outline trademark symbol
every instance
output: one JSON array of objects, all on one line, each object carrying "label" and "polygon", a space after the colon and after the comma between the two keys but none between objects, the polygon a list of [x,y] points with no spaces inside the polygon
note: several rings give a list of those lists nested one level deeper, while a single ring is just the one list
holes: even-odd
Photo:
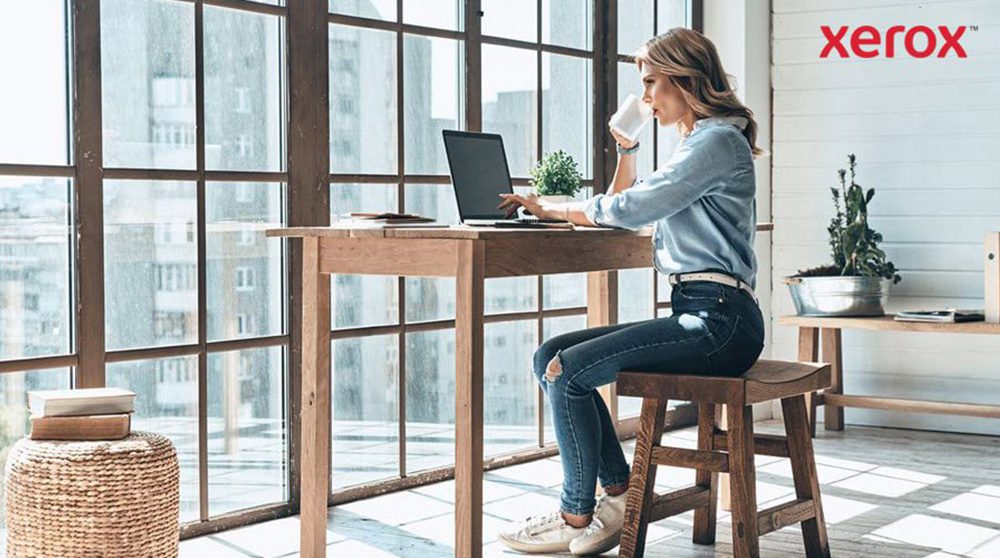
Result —
[{"label": "trademark symbol", "polygon": [[968,26],[967,26],[970,31],[978,31],[978,25],[970,25]]}]

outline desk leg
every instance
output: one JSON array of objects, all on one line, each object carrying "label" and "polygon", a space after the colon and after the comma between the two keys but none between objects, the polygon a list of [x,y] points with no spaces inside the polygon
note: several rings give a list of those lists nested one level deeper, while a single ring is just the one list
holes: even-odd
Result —
[{"label": "desk leg", "polygon": [[[843,393],[842,333],[841,329],[822,328],[823,359],[831,365],[831,384],[830,393],[839,394]],[[843,431],[844,415],[843,407],[824,402],[825,430]]]},{"label": "desk leg", "polygon": [[[589,328],[611,325],[617,323],[618,307],[618,275],[616,271],[602,271],[587,273],[587,327]],[[617,425],[618,418],[616,388],[615,382],[598,388],[598,389],[608,408],[610,416]]]},{"label": "desk leg", "polygon": [[456,502],[455,557],[478,558],[482,556],[482,518],[483,504],[482,491],[483,469],[483,420],[484,280],[484,247],[482,241],[459,241],[456,281],[456,458],[455,462]]},{"label": "desk leg", "polygon": [[[811,327],[799,327],[798,361],[803,362],[817,362],[819,358],[818,350],[819,346],[819,329]],[[816,416],[816,392],[805,394],[805,401],[809,426],[810,436],[815,438],[817,414]]]},{"label": "desk leg", "polygon": [[326,556],[327,506],[329,490],[330,434],[330,275],[320,274],[319,259],[320,248],[319,238],[303,238],[302,294],[301,431],[301,557],[306,558],[322,558]]}]

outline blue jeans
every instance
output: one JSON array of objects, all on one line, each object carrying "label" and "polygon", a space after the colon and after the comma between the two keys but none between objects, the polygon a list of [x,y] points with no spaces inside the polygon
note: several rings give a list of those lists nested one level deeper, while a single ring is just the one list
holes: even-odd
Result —
[{"label": "blue jeans", "polygon": [[675,286],[671,294],[673,314],[669,317],[583,330],[557,336],[543,343],[534,354],[534,372],[548,398],[564,471],[561,508],[566,513],[581,515],[590,514],[595,506],[595,489],[597,480],[604,486],[625,484],[630,472],[608,410],[596,388],[614,382],[618,372],[624,370],[726,376],[740,376],[753,365],[763,348],[764,329],[762,315],[755,301],[746,293],[738,289],[711,282],[692,281]]}]

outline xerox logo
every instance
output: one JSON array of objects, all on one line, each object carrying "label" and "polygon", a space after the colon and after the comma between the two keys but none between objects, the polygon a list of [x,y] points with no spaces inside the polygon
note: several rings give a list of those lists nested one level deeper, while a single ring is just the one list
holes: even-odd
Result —
[{"label": "xerox logo", "polygon": [[[915,58],[927,58],[936,52],[936,57],[943,58],[953,53],[959,58],[967,58],[967,53],[959,42],[968,26],[959,26],[952,30],[945,26],[938,26],[936,31],[927,26],[920,25],[909,28],[899,25],[889,27],[884,34],[884,40],[878,29],[868,24],[857,28],[850,34],[849,47],[855,56],[863,58],[878,57],[883,51],[886,58],[895,58],[898,37],[902,34],[902,42],[906,53]],[[820,54],[820,58],[828,58],[833,51],[841,58],[850,58],[848,48],[844,46],[843,42],[848,32],[848,26],[841,26],[835,33],[830,26],[820,26],[827,43]],[[940,33],[941,45],[938,50],[938,33]],[[971,30],[979,29],[972,25]],[[884,44],[884,51],[879,50]]]}]

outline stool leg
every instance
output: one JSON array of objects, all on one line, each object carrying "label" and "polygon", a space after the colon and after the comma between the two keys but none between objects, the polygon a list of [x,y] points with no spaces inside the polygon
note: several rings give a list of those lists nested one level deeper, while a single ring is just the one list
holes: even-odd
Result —
[{"label": "stool leg", "polygon": [[[728,473],[722,473],[718,475],[718,491],[719,497],[718,507],[724,511],[731,511],[730,477]],[[727,407],[724,405],[716,405],[716,420],[719,425],[728,425],[727,414]],[[728,429],[728,426],[723,427]]]},{"label": "stool leg", "polygon": [[656,466],[651,460],[652,447],[660,446],[665,416],[666,400],[651,398],[644,398],[642,408],[627,496],[625,518],[618,556],[624,558],[643,557],[646,534],[654,492]]},{"label": "stool leg", "polygon": [[739,406],[727,405],[729,460],[732,507],[733,550],[735,558],[757,558],[759,554],[758,519],[755,486],[753,423],[752,406]]},{"label": "stool leg", "polygon": [[[710,545],[715,543],[716,535],[718,474],[710,471],[696,470],[696,486],[709,489],[708,505],[704,507],[695,509],[693,527],[693,542],[697,544]],[[698,433],[698,450],[705,451],[711,451],[713,447],[712,440],[715,428],[715,405],[708,403],[699,403]]]},{"label": "stool leg", "polygon": [[782,404],[786,434],[796,494],[797,499],[812,499],[815,507],[815,518],[804,521],[801,524],[806,553],[809,558],[829,558],[830,552],[821,501],[819,484],[817,476],[811,438],[808,431],[805,401],[803,395],[782,399]]}]

